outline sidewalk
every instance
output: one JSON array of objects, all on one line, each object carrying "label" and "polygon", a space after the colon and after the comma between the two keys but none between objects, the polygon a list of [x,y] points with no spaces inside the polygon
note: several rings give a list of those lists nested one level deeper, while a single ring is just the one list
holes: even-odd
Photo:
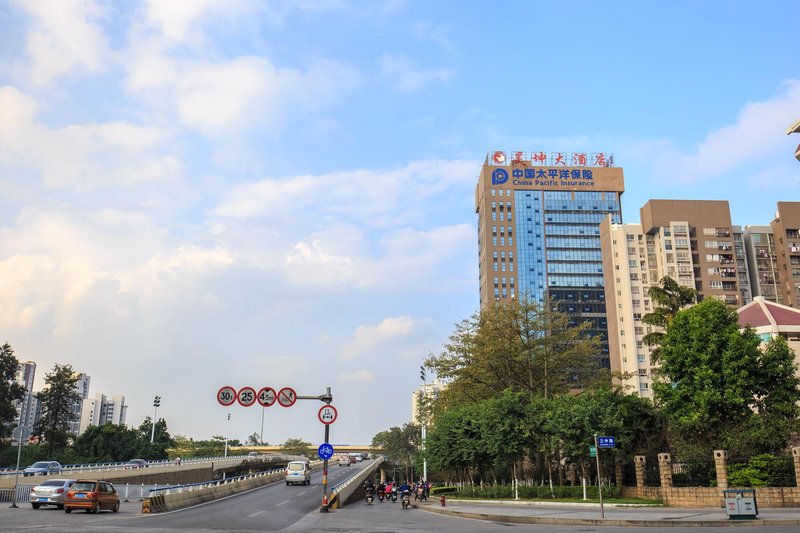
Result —
[{"label": "sidewalk", "polygon": [[601,519],[600,504],[558,504],[546,502],[501,502],[448,499],[444,508],[437,500],[423,503],[415,502],[412,507],[428,512],[499,522],[527,524],[588,526],[683,527],[758,526],[800,526],[800,508],[780,508],[760,509],[757,519],[729,520],[723,508],[636,507],[627,505],[604,505],[605,517]]}]

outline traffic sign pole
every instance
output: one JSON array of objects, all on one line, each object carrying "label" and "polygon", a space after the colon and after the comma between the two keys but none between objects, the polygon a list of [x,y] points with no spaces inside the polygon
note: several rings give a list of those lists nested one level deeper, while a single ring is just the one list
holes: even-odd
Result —
[{"label": "traffic sign pole", "polygon": [[[323,459],[323,496],[321,512],[327,513],[329,511],[328,506],[328,459]],[[330,387],[327,387],[327,394],[318,398],[325,401],[327,405],[330,405],[332,398]],[[330,442],[329,438],[330,424],[324,424],[324,442]]]},{"label": "traffic sign pole", "polygon": [[595,448],[597,449],[596,458],[598,489],[600,504],[601,518],[604,518],[604,508],[602,494],[602,485],[600,469],[600,455],[598,447],[598,436],[595,432],[594,437]]}]

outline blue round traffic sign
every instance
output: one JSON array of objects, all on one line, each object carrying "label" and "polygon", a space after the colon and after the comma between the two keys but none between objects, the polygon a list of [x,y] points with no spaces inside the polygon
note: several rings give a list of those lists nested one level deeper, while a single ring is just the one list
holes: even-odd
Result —
[{"label": "blue round traffic sign", "polygon": [[318,451],[318,455],[321,459],[326,460],[330,459],[334,454],[334,449],[332,445],[328,443],[324,443],[319,446]]}]

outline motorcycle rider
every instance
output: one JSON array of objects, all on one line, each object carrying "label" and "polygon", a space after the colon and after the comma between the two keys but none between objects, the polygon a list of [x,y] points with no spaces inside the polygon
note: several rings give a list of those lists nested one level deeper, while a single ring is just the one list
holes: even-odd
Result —
[{"label": "motorcycle rider", "polygon": [[379,500],[380,501],[382,502],[385,496],[386,492],[386,486],[383,481],[380,481],[377,487],[377,492]]}]

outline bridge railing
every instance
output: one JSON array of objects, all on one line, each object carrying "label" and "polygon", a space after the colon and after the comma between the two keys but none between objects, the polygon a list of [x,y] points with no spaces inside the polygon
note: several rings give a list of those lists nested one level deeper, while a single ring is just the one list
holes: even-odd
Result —
[{"label": "bridge railing", "polygon": [[384,461],[384,457],[381,456],[373,460],[373,464],[366,467],[356,475],[351,477],[343,482],[334,486],[331,490],[331,496],[329,499],[329,507],[336,508],[342,507],[357,488],[371,475],[375,472]]}]

